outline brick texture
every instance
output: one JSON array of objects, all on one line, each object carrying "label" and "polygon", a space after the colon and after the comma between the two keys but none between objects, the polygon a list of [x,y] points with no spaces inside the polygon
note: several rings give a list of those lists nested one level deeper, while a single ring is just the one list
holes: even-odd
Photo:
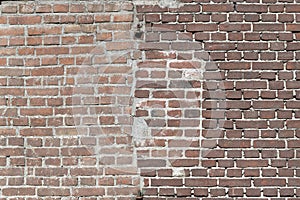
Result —
[{"label": "brick texture", "polygon": [[188,199],[300,199],[300,102],[299,54],[300,2],[289,0],[247,0],[243,1],[229,0],[181,0],[167,6],[155,5],[140,1],[76,1],[72,2],[50,1],[28,1],[2,2],[0,24],[0,199],[74,199],[87,200],[102,199],[109,200],[134,198],[141,191],[145,200]]}]

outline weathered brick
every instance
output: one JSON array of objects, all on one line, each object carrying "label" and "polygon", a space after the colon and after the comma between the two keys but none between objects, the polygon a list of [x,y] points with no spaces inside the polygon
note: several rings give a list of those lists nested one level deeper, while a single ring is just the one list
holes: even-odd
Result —
[{"label": "weathered brick", "polygon": [[255,179],[254,181],[254,185],[259,187],[264,186],[285,186],[286,184],[286,183],[285,179],[275,178],[261,178],[259,179]]},{"label": "weathered brick", "polygon": [[263,13],[267,12],[268,8],[268,6],[266,5],[250,4],[240,4],[239,6],[238,4],[236,8],[238,12],[242,12],[249,13],[247,12],[254,13]]},{"label": "weathered brick", "polygon": [[9,24],[14,25],[25,25],[40,24],[41,22],[42,17],[40,16],[17,16],[15,17],[10,17],[8,18],[9,22]]},{"label": "weathered brick", "polygon": [[254,24],[253,26],[253,30],[256,31],[284,31],[284,25],[282,24],[273,24],[265,23],[262,23],[258,24]]},{"label": "weathered brick", "polygon": [[204,4],[202,8],[202,11],[205,12],[229,12],[234,10],[234,5],[232,4]]},{"label": "weathered brick", "polygon": [[186,31],[196,32],[211,31],[217,31],[218,27],[217,24],[188,24],[186,28],[188,30]]},{"label": "weathered brick", "polygon": [[21,188],[4,188],[3,191],[3,195],[8,196],[31,196],[36,194],[35,189],[34,187],[23,187]]}]

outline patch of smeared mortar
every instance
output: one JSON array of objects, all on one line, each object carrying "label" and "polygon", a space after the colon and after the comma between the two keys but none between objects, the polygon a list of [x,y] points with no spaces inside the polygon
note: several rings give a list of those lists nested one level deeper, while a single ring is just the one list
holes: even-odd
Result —
[{"label": "patch of smeared mortar", "polygon": [[184,70],[183,73],[184,78],[189,79],[196,79],[203,80],[203,73],[205,72],[205,68],[206,62],[202,60],[200,60],[200,66],[199,68],[187,69]]},{"label": "patch of smeared mortar", "polygon": [[[146,122],[143,118],[139,118],[135,117],[133,123],[133,127],[132,136],[133,136],[135,141],[139,143],[140,143],[144,142],[146,138],[149,138],[149,132],[148,126]],[[142,143],[141,145],[143,145]]]},{"label": "patch of smeared mortar", "polygon": [[177,0],[133,0],[133,3],[137,5],[157,5],[163,8],[177,8],[181,6],[183,4],[181,3]]},{"label": "patch of smeared mortar", "polygon": [[183,168],[173,168],[172,171],[172,176],[175,177],[181,177],[185,176],[185,172]]},{"label": "patch of smeared mortar", "polygon": [[183,76],[188,79],[202,79],[203,75],[203,74],[198,71],[200,70],[194,69],[190,69],[188,70],[184,70],[183,72]]}]

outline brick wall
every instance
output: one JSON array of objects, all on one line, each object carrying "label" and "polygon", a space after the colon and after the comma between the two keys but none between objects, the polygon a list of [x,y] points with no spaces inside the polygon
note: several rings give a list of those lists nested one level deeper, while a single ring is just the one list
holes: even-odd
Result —
[{"label": "brick wall", "polygon": [[0,24],[0,199],[71,199],[89,200],[134,199],[141,190],[145,199],[300,199],[300,140],[299,65],[297,61],[299,57],[300,2],[289,0],[212,0],[195,0],[165,1],[155,2],[139,1],[104,2],[80,1],[2,2]]}]

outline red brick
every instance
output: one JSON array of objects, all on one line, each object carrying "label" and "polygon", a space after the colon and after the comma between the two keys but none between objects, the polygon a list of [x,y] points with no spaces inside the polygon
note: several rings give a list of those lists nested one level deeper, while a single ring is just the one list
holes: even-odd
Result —
[{"label": "red brick", "polygon": [[104,7],[104,5],[97,3],[95,3],[89,2],[87,6],[88,12],[99,12],[103,11]]},{"label": "red brick", "polygon": [[251,24],[235,24],[228,23],[224,24],[221,24],[219,27],[220,31],[247,31],[251,30]]},{"label": "red brick", "polygon": [[31,196],[36,195],[35,188],[33,187],[25,187],[19,188],[19,187],[17,188],[4,188],[2,191],[3,195],[8,196]]},{"label": "red brick", "polygon": [[289,178],[288,181],[288,186],[294,186],[299,187],[300,183],[300,179],[298,178]]},{"label": "red brick", "polygon": [[85,5],[83,4],[71,4],[70,7],[70,12],[73,13],[81,13],[85,12]]},{"label": "red brick", "polygon": [[40,196],[52,196],[54,194],[57,196],[70,196],[70,191],[69,189],[57,188],[40,188],[37,190],[37,194]]},{"label": "red brick", "polygon": [[18,8],[17,10],[17,4],[9,4],[5,5],[6,4],[2,5],[1,10],[3,13],[17,13]]},{"label": "red brick", "polygon": [[267,50],[268,48],[268,43],[262,43],[264,42],[256,43],[249,43],[243,42],[245,43],[238,43],[237,48],[239,50]]},{"label": "red brick", "polygon": [[9,22],[9,24],[14,25],[23,25],[27,24],[29,25],[36,24],[40,24],[41,22],[42,17],[40,16],[17,16],[13,17],[10,17],[8,18]]},{"label": "red brick", "polygon": [[206,24],[200,23],[202,24],[188,24],[186,28],[188,30],[186,31],[195,32],[210,31],[217,31],[218,29],[218,28],[217,24]]},{"label": "red brick", "polygon": [[195,188],[194,191],[194,195],[198,197],[207,197],[208,195],[208,189],[200,188]]},{"label": "red brick", "polygon": [[219,64],[220,68],[220,69],[231,70],[237,70],[250,69],[251,65],[251,63],[243,62],[224,62],[223,64],[223,62]]},{"label": "red brick", "polygon": [[225,154],[225,151],[223,150],[206,150],[208,151],[203,150],[201,153],[202,157],[205,158],[224,158]]},{"label": "red brick", "polygon": [[253,107],[257,109],[274,109],[283,108],[284,106],[284,102],[282,101],[254,101],[253,103]]},{"label": "red brick", "polygon": [[51,35],[55,35],[63,33],[62,32],[62,28],[58,26],[54,26],[50,27],[49,26],[45,27],[36,27],[28,28],[28,35],[46,35],[44,34],[49,35],[47,34]]},{"label": "red brick", "polygon": [[0,36],[16,36],[20,35],[20,36],[24,35],[24,28],[22,27],[6,27],[8,28],[2,29],[0,31]]},{"label": "red brick", "polygon": [[234,5],[232,4],[204,4],[202,8],[202,11],[205,12],[227,12],[234,11]]},{"label": "red brick", "polygon": [[179,16],[178,21],[181,22],[192,22],[193,20],[193,15],[189,14],[183,14]]},{"label": "red brick", "polygon": [[254,185],[259,187],[264,186],[285,186],[286,184],[286,183],[285,179],[275,178],[262,178],[258,179],[254,179]]},{"label": "red brick", "polygon": [[286,12],[291,13],[296,13],[300,11],[300,6],[296,4],[288,4],[290,5],[286,5],[285,8],[286,8]]},{"label": "red brick", "polygon": [[36,12],[39,13],[46,13],[51,12],[52,7],[50,6],[52,5],[44,4],[40,4],[36,5]]},{"label": "red brick", "polygon": [[64,70],[63,67],[55,67],[53,68],[40,68],[32,70],[32,73],[31,71],[32,76],[52,76],[56,75],[57,76],[62,75],[64,74]]},{"label": "red brick", "polygon": [[224,148],[250,148],[251,146],[251,142],[248,140],[219,140],[218,143],[219,147]]},{"label": "red brick", "polygon": [[284,25],[282,24],[276,24],[272,23],[274,24],[265,23],[262,23],[258,24],[254,24],[253,26],[253,30],[256,31],[284,31]]},{"label": "red brick", "polygon": [[287,23],[286,28],[287,31],[298,32],[300,29],[300,24],[288,24]]},{"label": "red brick", "polygon": [[200,6],[196,4],[192,5],[185,5],[180,7],[178,11],[181,12],[193,12],[191,13],[195,12],[199,12],[200,10]]},{"label": "red brick", "polygon": [[82,15],[78,16],[78,23],[81,24],[92,24],[94,21],[94,16],[92,15]]},{"label": "red brick", "polygon": [[251,13],[264,13],[268,11],[268,7],[267,5],[251,4],[240,4],[239,6],[238,4],[236,8],[238,12]]},{"label": "red brick", "polygon": [[171,163],[173,167],[192,167],[197,166],[199,165],[199,161],[198,159],[194,159],[188,158],[190,159],[180,159],[172,160]]},{"label": "red brick", "polygon": [[181,179],[151,179],[151,182],[152,186],[182,186],[183,184],[183,180]]},{"label": "red brick", "polygon": [[67,4],[54,4],[53,7],[53,12],[58,13],[67,13],[69,10],[69,5]]},{"label": "red brick", "polygon": [[220,179],[219,181],[219,185],[223,187],[247,187],[251,186],[251,180],[249,179]]},{"label": "red brick", "polygon": [[247,160],[238,160],[237,163],[237,167],[243,167],[241,168],[252,167],[267,167],[268,165],[268,160],[255,160],[249,159]]},{"label": "red brick", "polygon": [[46,48],[40,48],[36,49],[36,54],[39,55],[56,55],[67,54],[69,53],[69,49],[66,47],[50,47]]},{"label": "red brick", "polygon": [[185,184],[186,186],[199,187],[208,187],[217,186],[217,180],[212,178],[186,178],[185,180]]},{"label": "red brick", "polygon": [[137,12],[140,13],[146,13],[150,12],[148,13],[164,12],[168,10],[167,8],[161,8],[160,6],[156,5],[138,5],[137,8]]},{"label": "red brick", "polygon": [[133,20],[133,15],[131,14],[121,14],[119,15],[114,15],[113,17],[113,21],[118,22],[132,22]]},{"label": "red brick", "polygon": [[23,136],[51,136],[53,135],[52,130],[51,128],[25,128],[20,130],[20,134]]},{"label": "red brick", "polygon": [[236,88],[239,89],[266,89],[267,87],[267,82],[263,81],[240,81],[236,82]]},{"label": "red brick", "polygon": [[272,141],[266,140],[255,140],[253,144],[254,147],[257,148],[285,148],[285,141],[278,141],[270,140]]},{"label": "red brick", "polygon": [[260,128],[258,129],[263,128],[267,128],[267,121],[261,120],[256,120],[248,121],[244,120],[246,121],[236,121],[236,127],[239,128]]},{"label": "red brick", "polygon": [[235,49],[235,45],[234,43],[224,42],[206,42],[204,45],[204,49],[207,50],[233,50]]}]

